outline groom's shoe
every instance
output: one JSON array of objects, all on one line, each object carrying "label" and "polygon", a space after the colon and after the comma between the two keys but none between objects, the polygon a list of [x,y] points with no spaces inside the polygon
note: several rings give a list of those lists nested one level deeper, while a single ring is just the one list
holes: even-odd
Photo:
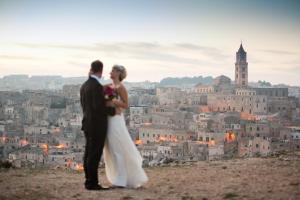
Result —
[{"label": "groom's shoe", "polygon": [[107,187],[103,187],[100,185],[85,185],[85,188],[88,190],[108,190],[111,189]]}]

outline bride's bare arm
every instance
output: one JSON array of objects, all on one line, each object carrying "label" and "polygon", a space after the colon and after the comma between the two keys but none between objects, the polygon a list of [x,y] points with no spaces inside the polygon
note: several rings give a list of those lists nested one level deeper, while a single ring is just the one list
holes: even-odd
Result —
[{"label": "bride's bare arm", "polygon": [[121,98],[121,100],[113,99],[113,102],[115,106],[123,109],[127,109],[129,107],[128,98],[128,94],[126,88],[122,85],[118,88],[118,92]]}]

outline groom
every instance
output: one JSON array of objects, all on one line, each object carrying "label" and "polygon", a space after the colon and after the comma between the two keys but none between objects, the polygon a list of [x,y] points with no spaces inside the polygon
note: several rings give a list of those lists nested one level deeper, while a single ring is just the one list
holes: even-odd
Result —
[{"label": "groom", "polygon": [[106,107],[103,89],[103,87],[100,82],[100,77],[101,79],[103,69],[103,65],[101,61],[97,60],[92,62],[90,70],[90,75],[87,81],[81,86],[80,93],[81,106],[83,111],[82,129],[84,133],[86,139],[86,143],[84,155],[84,162],[85,182],[85,188],[88,190],[102,190],[107,189],[98,184],[98,168],[99,162],[101,158],[106,137],[108,124],[107,117],[109,115],[116,115],[116,110],[112,107]]}]

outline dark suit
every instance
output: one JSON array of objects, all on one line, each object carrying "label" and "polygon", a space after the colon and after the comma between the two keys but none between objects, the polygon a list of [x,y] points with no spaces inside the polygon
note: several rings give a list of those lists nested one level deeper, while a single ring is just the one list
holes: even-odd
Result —
[{"label": "dark suit", "polygon": [[105,107],[105,101],[104,96],[103,87],[95,78],[91,77],[81,86],[80,92],[80,96],[81,104],[83,112],[82,129],[84,131],[86,142],[84,157],[84,168],[86,181],[85,182],[85,186],[93,186],[98,184],[98,168],[99,162],[101,158],[106,137],[108,124],[107,117],[109,115],[115,115],[115,109],[111,107]]}]

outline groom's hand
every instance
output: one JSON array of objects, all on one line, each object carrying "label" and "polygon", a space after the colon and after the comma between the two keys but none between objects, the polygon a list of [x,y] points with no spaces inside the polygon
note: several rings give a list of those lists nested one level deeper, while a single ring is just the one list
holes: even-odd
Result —
[{"label": "groom's hand", "polygon": [[114,105],[112,101],[106,101],[106,106],[109,107],[114,107]]}]

